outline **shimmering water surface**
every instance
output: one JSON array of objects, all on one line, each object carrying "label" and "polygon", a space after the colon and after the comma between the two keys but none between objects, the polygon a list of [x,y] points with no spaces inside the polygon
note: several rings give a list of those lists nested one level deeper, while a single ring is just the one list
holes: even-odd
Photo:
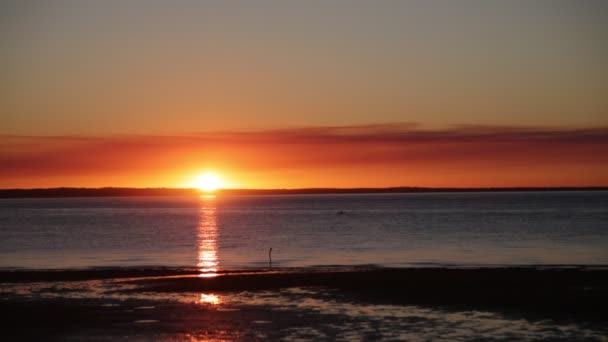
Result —
[{"label": "shimmering water surface", "polygon": [[501,265],[608,264],[608,191],[591,192],[514,192],[326,195],[159,197],[15,199],[0,199],[0,267],[59,268],[102,266],[176,266],[197,267],[209,273],[225,268],[267,266],[268,249],[272,247],[273,266],[290,267],[329,265],[421,266],[430,265]]}]

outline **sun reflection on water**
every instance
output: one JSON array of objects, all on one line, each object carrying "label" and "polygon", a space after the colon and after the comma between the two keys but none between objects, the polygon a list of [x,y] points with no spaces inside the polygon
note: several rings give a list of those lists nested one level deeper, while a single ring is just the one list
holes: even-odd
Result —
[{"label": "sun reflection on water", "polygon": [[220,300],[219,296],[212,294],[207,294],[201,293],[198,302],[201,304],[207,304],[218,305],[220,304]]},{"label": "sun reflection on water", "polygon": [[215,196],[211,195],[204,196],[201,196],[201,204],[197,237],[198,258],[197,265],[200,273],[199,277],[216,277],[219,266],[217,251],[218,249],[217,243],[218,235],[216,200]]}]

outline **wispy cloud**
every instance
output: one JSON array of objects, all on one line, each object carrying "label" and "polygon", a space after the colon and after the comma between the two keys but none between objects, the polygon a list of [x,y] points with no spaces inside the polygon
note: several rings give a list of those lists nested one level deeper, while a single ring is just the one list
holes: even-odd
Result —
[{"label": "wispy cloud", "polygon": [[[608,167],[608,128],[579,129],[575,130],[528,127],[459,126],[446,129],[429,130],[402,124],[332,127],[319,127],[243,132],[218,132],[185,136],[57,136],[53,137],[21,136],[0,136],[0,174],[4,188],[13,180],[25,177],[58,177],[74,175],[107,175],[140,172],[163,172],[180,168],[191,169],[206,163],[221,165],[234,170],[244,169],[262,172],[266,170],[307,170],[318,173],[335,168],[350,168],[354,175],[358,169],[376,168],[378,175],[389,168],[393,174],[399,169],[413,173],[445,174],[446,167],[497,176],[507,173],[537,172],[580,172],[571,176],[580,181],[587,177],[590,183],[608,184],[608,176],[601,175]],[[361,186],[367,180],[362,175]]]}]

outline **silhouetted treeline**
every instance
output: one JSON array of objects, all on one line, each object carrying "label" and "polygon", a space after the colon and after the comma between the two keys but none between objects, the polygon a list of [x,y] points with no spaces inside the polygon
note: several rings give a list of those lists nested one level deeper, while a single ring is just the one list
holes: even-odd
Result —
[{"label": "silhouetted treeline", "polygon": [[[236,195],[277,195],[300,194],[349,194],[382,193],[418,193],[441,192],[503,192],[526,191],[589,191],[608,190],[608,187],[523,187],[501,188],[435,188],[413,187],[393,187],[389,188],[322,188],[290,189],[227,189],[217,190],[215,194]],[[0,198],[39,198],[62,197],[112,197],[135,196],[195,196],[203,194],[200,190],[185,188],[120,188],[109,187],[105,188],[59,188],[37,189],[0,189]]]}]

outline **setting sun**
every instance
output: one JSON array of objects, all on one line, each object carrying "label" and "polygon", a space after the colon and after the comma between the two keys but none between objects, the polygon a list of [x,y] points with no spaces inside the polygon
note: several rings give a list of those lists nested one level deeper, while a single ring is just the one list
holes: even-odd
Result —
[{"label": "setting sun", "polygon": [[217,190],[220,187],[221,183],[219,178],[216,174],[212,173],[206,173],[201,175],[197,178],[196,185],[197,188],[203,191],[210,192]]}]

